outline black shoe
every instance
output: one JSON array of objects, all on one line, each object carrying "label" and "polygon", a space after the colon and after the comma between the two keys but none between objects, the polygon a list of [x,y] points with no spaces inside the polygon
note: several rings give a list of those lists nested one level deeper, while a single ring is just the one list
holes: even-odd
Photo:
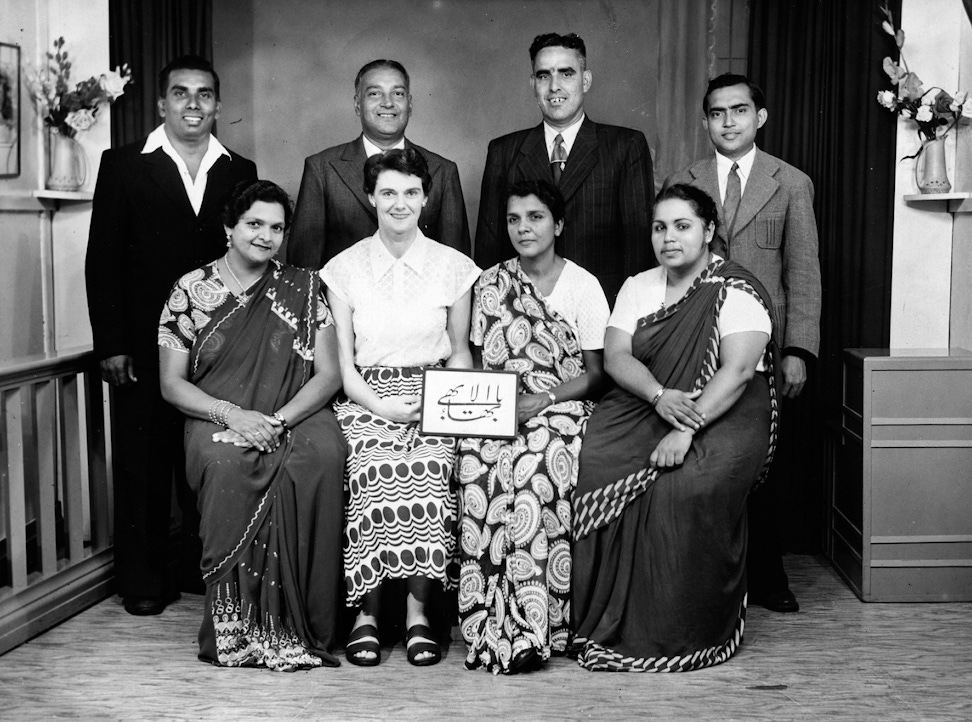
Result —
[{"label": "black shoe", "polygon": [[750,603],[757,605],[778,613],[794,613],[799,611],[799,605],[793,593],[787,588],[766,594],[760,594],[754,592],[750,594]]},{"label": "black shoe", "polygon": [[124,608],[130,614],[137,616],[152,616],[161,614],[168,604],[172,603],[180,598],[180,594],[176,592],[164,597],[129,596],[124,598]]},{"label": "black shoe", "polygon": [[536,648],[531,647],[522,650],[513,657],[509,663],[508,672],[510,674],[526,673],[538,669],[542,661]]}]

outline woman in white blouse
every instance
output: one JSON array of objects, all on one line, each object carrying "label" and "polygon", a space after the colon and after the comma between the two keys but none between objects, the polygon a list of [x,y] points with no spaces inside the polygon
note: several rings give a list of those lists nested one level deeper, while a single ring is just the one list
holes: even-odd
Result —
[{"label": "woman in white blouse", "polygon": [[772,341],[771,302],[756,278],[742,266],[719,257],[708,250],[720,216],[715,202],[704,191],[679,184],[662,191],[655,203],[651,238],[660,266],[628,279],[621,289],[605,335],[605,368],[618,384],[591,415],[581,453],[579,478],[574,497],[574,560],[571,603],[579,664],[590,670],[643,671],[685,671],[717,664],[732,656],[741,642],[746,610],[746,497],[768,468],[775,442],[777,349]]},{"label": "woman in white blouse", "polygon": [[412,149],[386,151],[367,160],[365,167],[365,190],[378,216],[378,231],[333,258],[320,272],[336,324],[344,395],[335,405],[335,412],[349,445],[346,473],[348,496],[345,526],[344,563],[348,606],[359,610],[344,653],[351,663],[363,666],[379,665],[378,617],[382,582],[393,579],[407,580],[406,619],[408,660],[417,667],[438,663],[442,652],[429,625],[426,603],[434,582],[454,589],[458,576],[455,534],[458,500],[450,484],[456,449],[456,439],[418,434],[422,368],[437,365],[460,368],[473,366],[469,348],[470,290],[480,271],[467,256],[425,237],[417,227],[432,181],[423,155]]}]

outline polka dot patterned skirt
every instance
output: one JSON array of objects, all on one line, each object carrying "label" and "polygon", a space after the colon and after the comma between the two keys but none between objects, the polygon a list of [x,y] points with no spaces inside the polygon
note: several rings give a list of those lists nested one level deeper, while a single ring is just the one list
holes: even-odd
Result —
[{"label": "polka dot patterned skirt", "polygon": [[[458,513],[457,493],[451,482],[457,442],[453,438],[419,435],[417,424],[396,423],[378,416],[356,403],[342,397],[333,408],[349,446],[346,470],[348,495],[344,543],[344,561],[348,606],[357,607],[365,594],[377,588],[383,580],[423,576],[440,581],[447,588],[455,588],[458,576],[455,526]],[[380,397],[421,394],[422,368],[365,367],[360,370],[362,377]]]}]

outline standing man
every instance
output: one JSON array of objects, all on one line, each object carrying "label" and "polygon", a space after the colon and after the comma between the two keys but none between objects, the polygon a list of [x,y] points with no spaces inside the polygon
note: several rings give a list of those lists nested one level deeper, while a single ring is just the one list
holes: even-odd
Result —
[{"label": "standing man", "polygon": [[222,255],[226,244],[221,214],[226,198],[239,182],[256,180],[255,164],[223,147],[211,132],[220,109],[218,76],[208,61],[196,56],[182,56],[169,63],[160,73],[158,110],[163,122],[145,140],[104,152],[95,191],[85,270],[90,319],[103,378],[113,386],[114,522],[115,577],[127,612],[137,615],[157,615],[179,594],[167,575],[171,493],[175,473],[177,495],[183,515],[183,534],[191,537],[180,566],[181,585],[188,591],[201,591],[195,498],[186,486],[181,414],[161,399],[157,339],[159,317],[173,283],[182,275]]},{"label": "standing man", "polygon": [[557,184],[566,201],[565,223],[556,250],[598,277],[611,304],[625,279],[655,265],[650,238],[650,221],[654,192],[652,163],[648,144],[641,131],[596,123],[585,116],[584,97],[592,85],[592,73],[586,68],[586,46],[577,34],[560,35],[553,33],[537,36],[529,49],[532,66],[531,82],[543,119],[540,125],[498,138],[490,142],[484,171],[474,259],[484,269],[513,256],[507,231],[505,199],[508,187],[523,180],[543,180]]},{"label": "standing man", "polygon": [[470,250],[469,230],[457,166],[454,162],[411,143],[404,136],[411,112],[410,78],[404,67],[394,60],[381,59],[372,61],[363,66],[355,78],[354,111],[361,121],[362,134],[353,141],[326,149],[306,159],[288,243],[287,258],[290,264],[319,269],[333,256],[377,231],[377,215],[364,189],[364,163],[370,156],[392,149],[414,148],[426,158],[432,179],[428,202],[421,212],[419,223],[422,233],[429,238],[468,254]]},{"label": "standing man", "polygon": [[[808,176],[794,167],[758,149],[755,145],[756,132],[768,119],[763,91],[745,76],[726,73],[710,81],[703,102],[703,123],[715,148],[715,154],[670,177],[665,184],[685,183],[700,187],[720,203],[720,223],[712,250],[745,266],[755,274],[773,299],[775,338],[782,348],[783,398],[795,398],[801,393],[807,378],[807,363],[816,359],[820,337],[821,286],[816,223],[813,208],[813,186]],[[777,529],[778,515],[777,485],[772,480],[750,496],[748,568],[750,601],[777,612],[797,612],[800,606],[788,586]]]}]

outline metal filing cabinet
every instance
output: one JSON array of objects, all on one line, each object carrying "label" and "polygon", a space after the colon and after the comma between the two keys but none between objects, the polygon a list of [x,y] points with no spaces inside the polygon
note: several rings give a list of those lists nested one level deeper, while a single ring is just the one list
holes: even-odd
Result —
[{"label": "metal filing cabinet", "polygon": [[829,532],[829,551],[832,564],[863,601],[972,601],[972,352],[962,349],[927,350],[847,349],[844,353],[842,436],[833,464]]}]

